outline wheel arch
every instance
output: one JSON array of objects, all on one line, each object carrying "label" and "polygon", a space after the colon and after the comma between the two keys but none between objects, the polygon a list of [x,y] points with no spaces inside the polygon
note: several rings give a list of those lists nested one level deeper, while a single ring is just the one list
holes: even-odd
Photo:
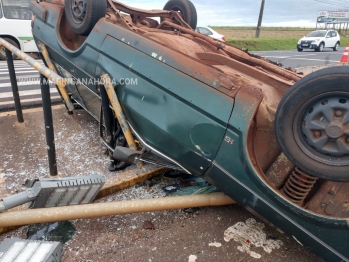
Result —
[{"label": "wheel arch", "polygon": [[3,34],[5,35],[0,35],[1,38],[9,38],[16,42],[20,48],[21,52],[23,49],[22,42],[16,37],[11,35]]},{"label": "wheel arch", "polygon": [[[347,69],[341,66],[324,68],[306,76],[300,80],[285,93],[279,104],[275,117],[274,128],[277,140],[282,150],[289,159],[298,167],[312,175],[327,180],[341,182],[345,182],[349,181],[348,171],[349,163],[346,155],[335,157],[329,161],[318,154],[311,157],[303,150],[304,146],[297,141],[293,127],[296,116],[302,109],[302,103],[307,104],[303,101],[309,101],[303,97],[310,97],[321,96],[322,94],[347,92],[348,74]],[[296,110],[293,105],[295,100],[299,102]],[[324,157],[327,153],[321,153]],[[343,157],[343,161],[337,158]],[[342,164],[338,164],[338,161],[342,161]],[[332,81],[337,81],[334,85]],[[286,136],[290,139],[285,139]]]}]

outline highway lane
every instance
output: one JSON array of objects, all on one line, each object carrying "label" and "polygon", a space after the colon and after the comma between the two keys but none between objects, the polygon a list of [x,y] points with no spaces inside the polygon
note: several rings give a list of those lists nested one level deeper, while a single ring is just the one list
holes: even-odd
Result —
[{"label": "highway lane", "polygon": [[295,68],[330,64],[339,63],[344,53],[345,47],[340,47],[338,51],[334,51],[331,49],[326,49],[322,52],[316,52],[312,50],[303,50],[301,53],[296,50],[276,51],[265,51],[251,52],[251,53],[268,58],[270,60],[283,64],[283,67],[288,68],[288,67]]},{"label": "highway lane", "polygon": [[[42,105],[41,96],[41,91],[39,83],[39,73],[34,69],[23,61],[19,60],[14,60],[16,75],[18,83],[18,87],[22,106]],[[4,110],[13,108],[14,106],[12,91],[12,87],[11,85],[6,61],[0,61],[0,110]],[[59,95],[54,85],[50,84],[51,99],[55,102],[60,100]]]}]

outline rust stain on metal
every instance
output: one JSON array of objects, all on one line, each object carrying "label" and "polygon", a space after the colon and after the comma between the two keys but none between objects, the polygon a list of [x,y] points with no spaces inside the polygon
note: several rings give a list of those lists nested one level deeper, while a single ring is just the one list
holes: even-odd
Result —
[{"label": "rust stain on metal", "polygon": [[349,191],[349,182],[341,182],[323,181],[310,201],[308,202],[307,207],[309,210],[313,211],[322,215],[328,215],[336,217],[340,217],[342,218],[349,217],[349,200],[347,194]]},{"label": "rust stain on metal", "polygon": [[[68,109],[68,111],[71,111],[71,113],[74,109],[74,107],[68,94],[66,88],[66,83],[63,82],[57,85],[57,86],[60,93]],[[41,44],[38,44],[39,49],[42,54],[44,59],[50,70],[51,70],[57,74],[58,75],[57,71],[54,65],[51,60],[47,50],[44,44],[43,43],[39,43]]]},{"label": "rust stain on metal", "polygon": [[104,86],[108,95],[110,102],[114,110],[116,116],[119,122],[127,142],[129,147],[132,149],[136,149],[136,145],[132,134],[128,124],[127,122],[120,103],[115,92],[112,82],[108,74],[107,74],[100,76],[104,83]]},{"label": "rust stain on metal", "polygon": [[[269,180],[274,186],[275,188],[279,188],[283,185],[290,173],[294,170],[295,166],[284,154],[285,153],[281,153],[276,159],[266,173],[266,176]],[[263,154],[267,152],[263,150]]]},{"label": "rust stain on metal", "polygon": [[[337,216],[348,216],[349,203],[346,197],[349,188],[347,183],[324,182],[316,179],[298,169],[282,154],[274,134],[274,123],[276,111],[281,98],[294,83],[300,80],[302,76],[269,60],[244,51],[229,44],[218,41],[196,32],[184,21],[182,16],[177,12],[162,10],[155,10],[151,11],[133,8],[112,0],[108,0],[108,8],[106,17],[101,19],[98,23],[110,22],[110,26],[126,29],[133,32],[127,36],[136,38],[135,33],[138,39],[134,44],[122,39],[118,39],[125,44],[130,45],[160,62],[177,70],[178,77],[190,77],[204,84],[214,92],[231,97],[232,100],[238,101],[243,111],[252,119],[241,119],[250,123],[247,138],[247,150],[253,165],[259,176],[279,194],[284,195],[299,205],[306,205],[307,209],[324,215]],[[132,135],[125,120],[113,86],[108,85],[106,88],[108,95],[126,136],[127,141],[130,147],[135,147]],[[70,29],[64,16],[61,18],[60,33],[65,36],[61,39],[67,47],[75,50],[82,45],[86,38],[77,35]],[[153,19],[151,17],[161,17],[161,23]],[[138,41],[141,35],[143,41]],[[96,28],[94,32],[98,32]]]},{"label": "rust stain on metal", "polygon": [[310,192],[313,188],[318,179],[317,177],[314,177],[302,171],[296,167],[294,171],[292,172],[284,186],[282,191],[284,195],[294,203],[300,205],[301,207],[304,203],[305,198],[306,199]]}]

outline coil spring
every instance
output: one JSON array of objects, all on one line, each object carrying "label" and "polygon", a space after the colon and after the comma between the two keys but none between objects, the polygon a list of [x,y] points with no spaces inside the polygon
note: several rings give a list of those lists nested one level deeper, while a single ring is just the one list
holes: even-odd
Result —
[{"label": "coil spring", "polygon": [[300,170],[296,167],[288,179],[283,188],[283,192],[285,196],[295,203],[301,205],[303,204],[303,202],[308,195],[311,190],[316,182],[318,178],[316,177],[311,176],[304,172]]}]

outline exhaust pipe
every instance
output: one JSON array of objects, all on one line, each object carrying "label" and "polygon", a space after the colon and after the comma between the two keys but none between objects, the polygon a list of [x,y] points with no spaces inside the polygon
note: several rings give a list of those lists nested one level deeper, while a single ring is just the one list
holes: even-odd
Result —
[{"label": "exhaust pipe", "polygon": [[217,193],[171,197],[153,199],[134,200],[113,202],[88,204],[81,205],[46,208],[32,209],[21,211],[6,212],[0,214],[0,227],[7,227],[23,225],[61,221],[88,218],[136,213],[178,209],[208,206],[218,206],[236,204],[236,202],[221,192]]}]

